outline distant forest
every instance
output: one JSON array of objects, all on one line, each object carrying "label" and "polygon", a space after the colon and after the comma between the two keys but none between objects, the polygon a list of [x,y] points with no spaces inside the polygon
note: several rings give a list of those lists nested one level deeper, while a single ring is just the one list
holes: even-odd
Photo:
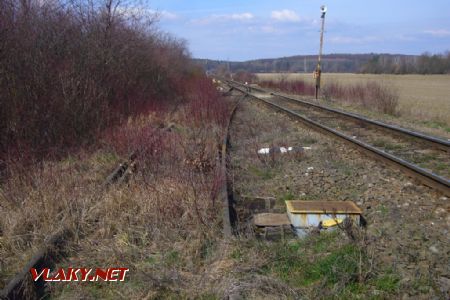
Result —
[{"label": "distant forest", "polygon": [[[425,53],[421,55],[374,54],[331,54],[323,56],[321,65],[324,72],[333,73],[347,73],[400,74],[450,74],[450,51],[443,54],[433,54]],[[261,59],[242,62],[232,62],[201,59],[196,59],[197,63],[201,64],[208,71],[219,71],[223,72],[229,70],[234,73],[241,71],[245,71],[255,73],[309,73],[313,72],[317,64],[317,55],[306,55],[269,59]]]}]

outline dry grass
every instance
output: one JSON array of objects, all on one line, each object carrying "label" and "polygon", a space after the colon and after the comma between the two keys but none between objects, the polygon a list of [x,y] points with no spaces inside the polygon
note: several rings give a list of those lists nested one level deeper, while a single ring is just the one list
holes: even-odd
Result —
[{"label": "dry grass", "polygon": [[[321,98],[327,102],[346,103],[358,107],[362,107],[368,110],[391,115],[398,115],[397,107],[399,97],[395,89],[390,89],[374,81],[369,81],[365,83],[359,83],[348,85],[339,84],[335,82],[327,84],[321,91]],[[276,90],[291,94],[312,97],[315,93],[315,87],[312,83],[307,83],[303,80],[289,80],[282,78],[281,80],[273,81],[268,81],[260,80],[259,85],[265,88]]]},{"label": "dry grass", "polygon": [[[413,120],[418,120],[426,122],[435,122],[442,123],[450,128],[450,75],[386,75],[364,74],[331,74],[323,73],[323,86],[325,89],[328,83],[336,83],[344,85],[350,85],[360,83],[366,83],[370,81],[376,81],[386,86],[395,88],[399,94],[399,113]],[[278,80],[285,78],[289,80],[301,79],[313,84],[313,79],[311,74],[258,74],[259,79],[266,80]]]},{"label": "dry grass", "polygon": [[[99,142],[100,149],[90,153],[83,152],[74,154],[63,161],[46,162],[23,169],[9,165],[9,178],[0,188],[0,289],[17,272],[50,235],[62,227],[67,227],[75,233],[75,240],[70,244],[72,251],[62,266],[102,267],[119,265],[130,268],[130,276],[126,284],[111,286],[107,284],[71,285],[51,285],[52,295],[57,298],[116,298],[126,294],[128,298],[143,298],[149,295],[159,298],[174,294],[196,297],[208,289],[191,289],[202,281],[196,274],[202,273],[205,264],[210,263],[217,242],[221,236],[221,203],[218,199],[218,189],[223,183],[217,157],[219,146],[223,141],[224,128],[223,121],[230,111],[227,103],[213,93],[214,87],[207,87],[204,82],[189,96],[196,99],[180,106],[172,113],[160,112],[130,120],[127,124],[105,133]],[[128,183],[104,188],[102,184],[108,174],[125,157],[136,148],[140,150],[137,170]],[[192,118],[192,109],[197,109],[198,118]]]}]

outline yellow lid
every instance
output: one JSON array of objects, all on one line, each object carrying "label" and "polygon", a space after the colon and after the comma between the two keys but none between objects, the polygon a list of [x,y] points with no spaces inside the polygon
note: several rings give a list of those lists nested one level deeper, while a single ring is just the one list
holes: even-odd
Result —
[{"label": "yellow lid", "polygon": [[327,228],[333,227],[338,225],[339,224],[340,224],[344,221],[341,219],[328,219],[330,220],[326,220],[322,222],[322,227]]}]

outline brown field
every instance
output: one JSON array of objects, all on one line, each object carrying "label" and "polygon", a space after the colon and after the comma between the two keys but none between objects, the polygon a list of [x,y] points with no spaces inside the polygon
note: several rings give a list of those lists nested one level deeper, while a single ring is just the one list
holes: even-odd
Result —
[{"label": "brown field", "polygon": [[[450,75],[405,75],[351,74],[341,74],[332,73],[323,75],[323,86],[330,82],[335,82],[344,85],[374,81],[393,88],[399,92],[400,100],[399,111],[401,115],[410,119],[433,123],[440,123],[446,127],[450,127]],[[311,74],[297,74],[293,73],[287,74],[257,74],[259,79],[269,80],[285,78],[289,80],[300,79],[313,83],[313,78]]]}]

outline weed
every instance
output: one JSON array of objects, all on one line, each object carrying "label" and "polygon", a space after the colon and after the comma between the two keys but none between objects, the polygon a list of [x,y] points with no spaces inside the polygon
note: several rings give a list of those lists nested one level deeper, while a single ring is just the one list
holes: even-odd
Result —
[{"label": "weed", "polygon": [[323,197],[319,194],[308,194],[300,196],[301,201],[302,200],[309,201],[315,200],[319,200]]},{"label": "weed", "polygon": [[308,136],[304,136],[306,137],[302,137],[299,142],[302,146],[310,146],[318,142],[317,141],[315,138]]},{"label": "weed", "polygon": [[400,278],[396,275],[392,274],[386,274],[376,279],[374,283],[377,289],[382,291],[389,292],[393,292],[398,291]]},{"label": "weed", "polygon": [[159,259],[160,258],[154,255],[151,255],[153,256],[149,256],[146,260],[145,258],[144,263],[150,266],[154,266],[158,263]]},{"label": "weed", "polygon": [[313,264],[308,272],[308,280],[314,281],[321,278],[325,278],[325,281],[330,284],[333,284],[344,279],[347,282],[356,280],[358,269],[358,255],[356,247],[353,245],[346,245],[336,251],[334,251],[329,255]]},{"label": "weed", "polygon": [[340,232],[338,231],[330,231],[332,232],[327,232],[323,234],[322,234],[316,238],[312,237],[310,241],[311,246],[314,252],[319,253],[324,253],[330,249],[331,248],[332,250],[333,246],[333,242],[337,239]]},{"label": "weed", "polygon": [[199,296],[198,297],[199,300],[217,300],[221,298],[216,295],[212,293],[205,293],[207,294],[203,294]]},{"label": "weed", "polygon": [[448,167],[446,163],[444,162],[437,162],[435,165],[435,169],[439,171],[442,171],[447,170]]},{"label": "weed", "polygon": [[255,175],[259,177],[264,180],[269,180],[275,177],[275,173],[273,169],[269,168],[265,168],[261,169],[254,166],[250,166],[249,169],[250,172]]},{"label": "weed", "polygon": [[374,146],[377,147],[384,148],[388,142],[386,140],[382,139],[376,139],[373,143]]},{"label": "weed", "polygon": [[342,123],[344,124],[339,124],[338,128],[342,130],[343,131],[347,131],[351,128],[348,124]]},{"label": "weed", "polygon": [[293,200],[295,199],[295,195],[291,192],[288,192],[286,193],[281,196],[281,201],[282,199],[283,203],[286,201]]},{"label": "weed", "polygon": [[352,244],[342,245],[337,245],[337,233],[331,233],[317,239],[312,238],[302,242],[287,244],[278,244],[273,263],[269,266],[268,271],[275,273],[284,281],[293,286],[299,287],[304,286],[308,286],[320,280],[329,285],[335,284],[339,281],[343,281],[347,283],[357,281],[359,255],[356,247]]},{"label": "weed", "polygon": [[450,133],[450,125],[449,127],[446,123],[438,121],[424,121],[421,123],[429,127],[437,129],[442,129],[447,132]]},{"label": "weed", "polygon": [[422,276],[417,278],[412,282],[412,289],[420,293],[428,293],[431,288],[432,284],[433,285],[432,281],[428,278]]},{"label": "weed", "polygon": [[214,240],[206,239],[204,239],[200,248],[200,258],[204,260],[210,258],[216,249],[215,248],[216,244],[215,246]]},{"label": "weed", "polygon": [[230,257],[233,259],[239,261],[242,259],[243,255],[243,254],[240,248],[236,248],[231,252]]},{"label": "weed", "polygon": [[403,148],[402,145],[398,144],[394,144],[387,141],[383,139],[376,139],[373,143],[374,146],[376,147],[383,148],[386,150],[398,150]]},{"label": "weed", "polygon": [[436,160],[436,155],[428,154],[422,154],[424,155],[420,155],[414,156],[414,161],[417,163],[426,163],[431,161]]},{"label": "weed", "polygon": [[164,261],[167,266],[172,267],[178,265],[180,262],[180,255],[178,251],[174,250],[167,252],[164,257]]},{"label": "weed", "polygon": [[382,215],[383,216],[387,216],[387,215],[389,211],[388,207],[384,206],[386,205],[381,204],[379,208]]},{"label": "weed", "polygon": [[349,165],[349,164],[341,160],[334,160],[331,162],[331,166],[335,169],[347,176],[353,175],[352,174],[353,170],[352,169]]}]

